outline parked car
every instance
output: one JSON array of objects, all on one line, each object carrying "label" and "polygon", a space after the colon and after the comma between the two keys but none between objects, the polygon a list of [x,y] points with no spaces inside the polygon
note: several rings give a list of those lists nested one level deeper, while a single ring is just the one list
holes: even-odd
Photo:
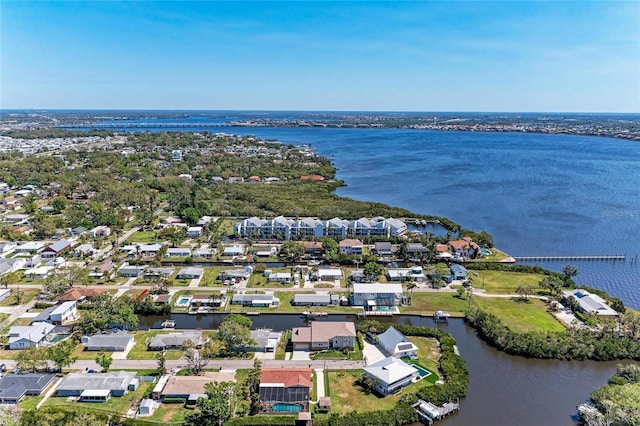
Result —
[{"label": "parked car", "polygon": [[6,365],[3,363],[1,363],[0,366],[0,372],[6,372]]}]

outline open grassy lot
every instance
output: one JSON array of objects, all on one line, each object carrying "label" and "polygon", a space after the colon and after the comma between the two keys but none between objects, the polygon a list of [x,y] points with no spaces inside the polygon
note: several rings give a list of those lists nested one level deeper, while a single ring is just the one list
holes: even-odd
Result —
[{"label": "open grassy lot", "polygon": [[[22,298],[21,303],[25,304],[29,302],[37,295],[42,291],[38,288],[23,288],[18,289],[22,293]],[[11,287],[11,294],[6,298],[0,302],[0,306],[6,307],[9,306],[16,306],[16,293],[18,290],[16,287]]]},{"label": "open grassy lot", "polygon": [[507,258],[509,255],[494,247],[495,248],[488,249],[493,253],[489,255],[485,255],[481,258],[475,260],[477,261],[482,262],[498,262]]},{"label": "open grassy lot", "polygon": [[332,412],[344,414],[351,412],[365,412],[370,411],[385,410],[393,408],[402,396],[409,392],[414,392],[423,387],[432,385],[428,381],[422,380],[407,387],[396,394],[385,397],[381,397],[375,394],[366,394],[357,382],[362,375],[362,370],[342,370],[340,371],[328,371],[329,390],[332,403]]},{"label": "open grassy lot", "polygon": [[418,312],[427,314],[431,314],[435,311],[439,310],[443,310],[453,314],[463,314],[468,309],[468,300],[458,298],[456,293],[448,292],[434,292],[420,293],[414,292],[412,298],[414,303],[410,306],[402,306],[399,308],[401,312]]},{"label": "open grassy lot", "polygon": [[[136,331],[134,339],[135,343],[134,346],[127,355],[127,359],[134,360],[155,360],[159,351],[148,351],[147,348],[146,341],[149,340],[158,334],[167,334],[172,331]],[[182,354],[182,350],[168,350],[166,353],[166,360],[176,360],[181,358]]]},{"label": "open grassy lot", "polygon": [[125,244],[130,244],[135,242],[142,243],[149,243],[157,241],[156,231],[137,231],[132,234],[125,242]]},{"label": "open grassy lot", "polygon": [[434,372],[438,371],[440,355],[440,351],[437,340],[434,338],[429,338],[416,336],[412,336],[408,339],[418,347],[418,357],[420,365]]},{"label": "open grassy lot", "polygon": [[551,314],[547,312],[545,303],[537,299],[530,299],[526,301],[520,299],[498,298],[490,298],[474,297],[473,302],[480,308],[487,312],[492,313],[499,317],[504,323],[508,327],[517,332],[541,331],[544,332],[561,332],[565,330],[564,326],[554,318]]},{"label": "open grassy lot", "polygon": [[199,284],[200,287],[225,287],[222,281],[217,278],[223,270],[228,268],[216,267],[205,267],[204,270],[204,274]]},{"label": "open grassy lot", "polygon": [[50,397],[43,405],[43,407],[53,407],[60,406],[67,407],[73,410],[83,409],[124,414],[135,400],[143,399],[142,398],[148,387],[155,385],[152,383],[140,382],[140,385],[136,391],[129,392],[122,397],[113,397],[106,402],[96,403],[83,403],[75,401],[69,401],[68,398],[62,397]]},{"label": "open grassy lot", "polygon": [[[488,293],[503,294],[516,294],[516,289],[520,286],[532,286],[536,292],[544,292],[547,290],[540,289],[538,283],[544,278],[543,274],[494,271],[470,271],[469,275],[473,281],[473,287],[483,289]],[[475,273],[479,274],[476,277]]]},{"label": "open grassy lot", "polygon": [[189,414],[192,410],[184,408],[183,404],[166,404],[162,403],[152,416],[142,418],[146,421],[158,422],[158,424],[182,424],[187,414]]}]

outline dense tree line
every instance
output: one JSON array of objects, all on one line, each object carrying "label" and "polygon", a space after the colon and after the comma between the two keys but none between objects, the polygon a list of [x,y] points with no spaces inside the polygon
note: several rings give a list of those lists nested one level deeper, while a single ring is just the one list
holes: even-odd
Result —
[{"label": "dense tree line", "polygon": [[562,333],[536,332],[518,333],[508,328],[496,315],[485,312],[473,306],[467,311],[466,318],[467,322],[477,329],[479,336],[493,346],[510,354],[536,358],[550,359],[579,360],[591,359],[598,360],[633,359],[640,360],[640,319],[638,315],[630,312],[621,316],[617,325],[614,320],[603,323],[596,329],[592,329],[584,327],[571,327]]}]

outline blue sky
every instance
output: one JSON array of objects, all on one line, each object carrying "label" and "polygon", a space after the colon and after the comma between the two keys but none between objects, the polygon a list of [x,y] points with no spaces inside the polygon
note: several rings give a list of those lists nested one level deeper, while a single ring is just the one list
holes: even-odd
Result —
[{"label": "blue sky", "polygon": [[446,111],[640,112],[640,2],[587,1],[413,2],[220,2],[20,1],[0,0],[0,108],[202,109]]}]

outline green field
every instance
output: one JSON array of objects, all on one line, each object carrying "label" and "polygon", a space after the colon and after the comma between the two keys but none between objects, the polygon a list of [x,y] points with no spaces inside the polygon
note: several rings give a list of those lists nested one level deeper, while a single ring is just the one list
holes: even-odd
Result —
[{"label": "green field", "polygon": [[515,298],[496,298],[474,297],[473,301],[478,307],[486,312],[494,314],[500,318],[507,327],[517,332],[528,332],[532,331],[549,332],[561,332],[565,330],[564,326],[554,318],[551,314],[547,312],[545,303],[537,299],[530,299],[527,301]]},{"label": "green field", "polygon": [[484,289],[487,293],[504,294],[517,294],[516,289],[520,286],[532,286],[535,292],[546,291],[538,287],[539,282],[545,277],[543,274],[495,271],[469,271],[468,275],[473,279],[473,288]]},{"label": "green field", "polygon": [[[155,360],[159,351],[148,351],[146,345],[147,338],[149,340],[158,334],[167,334],[171,331],[139,331],[135,333],[134,341],[135,341],[134,346],[127,355],[127,359],[132,360]],[[182,350],[168,350],[166,353],[166,360],[177,360],[181,358],[182,354]]]},{"label": "green field", "polygon": [[434,311],[443,310],[453,314],[462,315],[468,309],[468,300],[458,298],[456,293],[450,292],[427,292],[421,293],[413,292],[413,302],[411,306],[402,306],[399,308],[402,313],[409,312],[416,312],[428,314],[432,314]]},{"label": "green field", "polygon": [[142,243],[147,243],[156,242],[157,240],[156,231],[137,231],[132,234],[125,242],[125,244],[130,244],[135,242]]}]

